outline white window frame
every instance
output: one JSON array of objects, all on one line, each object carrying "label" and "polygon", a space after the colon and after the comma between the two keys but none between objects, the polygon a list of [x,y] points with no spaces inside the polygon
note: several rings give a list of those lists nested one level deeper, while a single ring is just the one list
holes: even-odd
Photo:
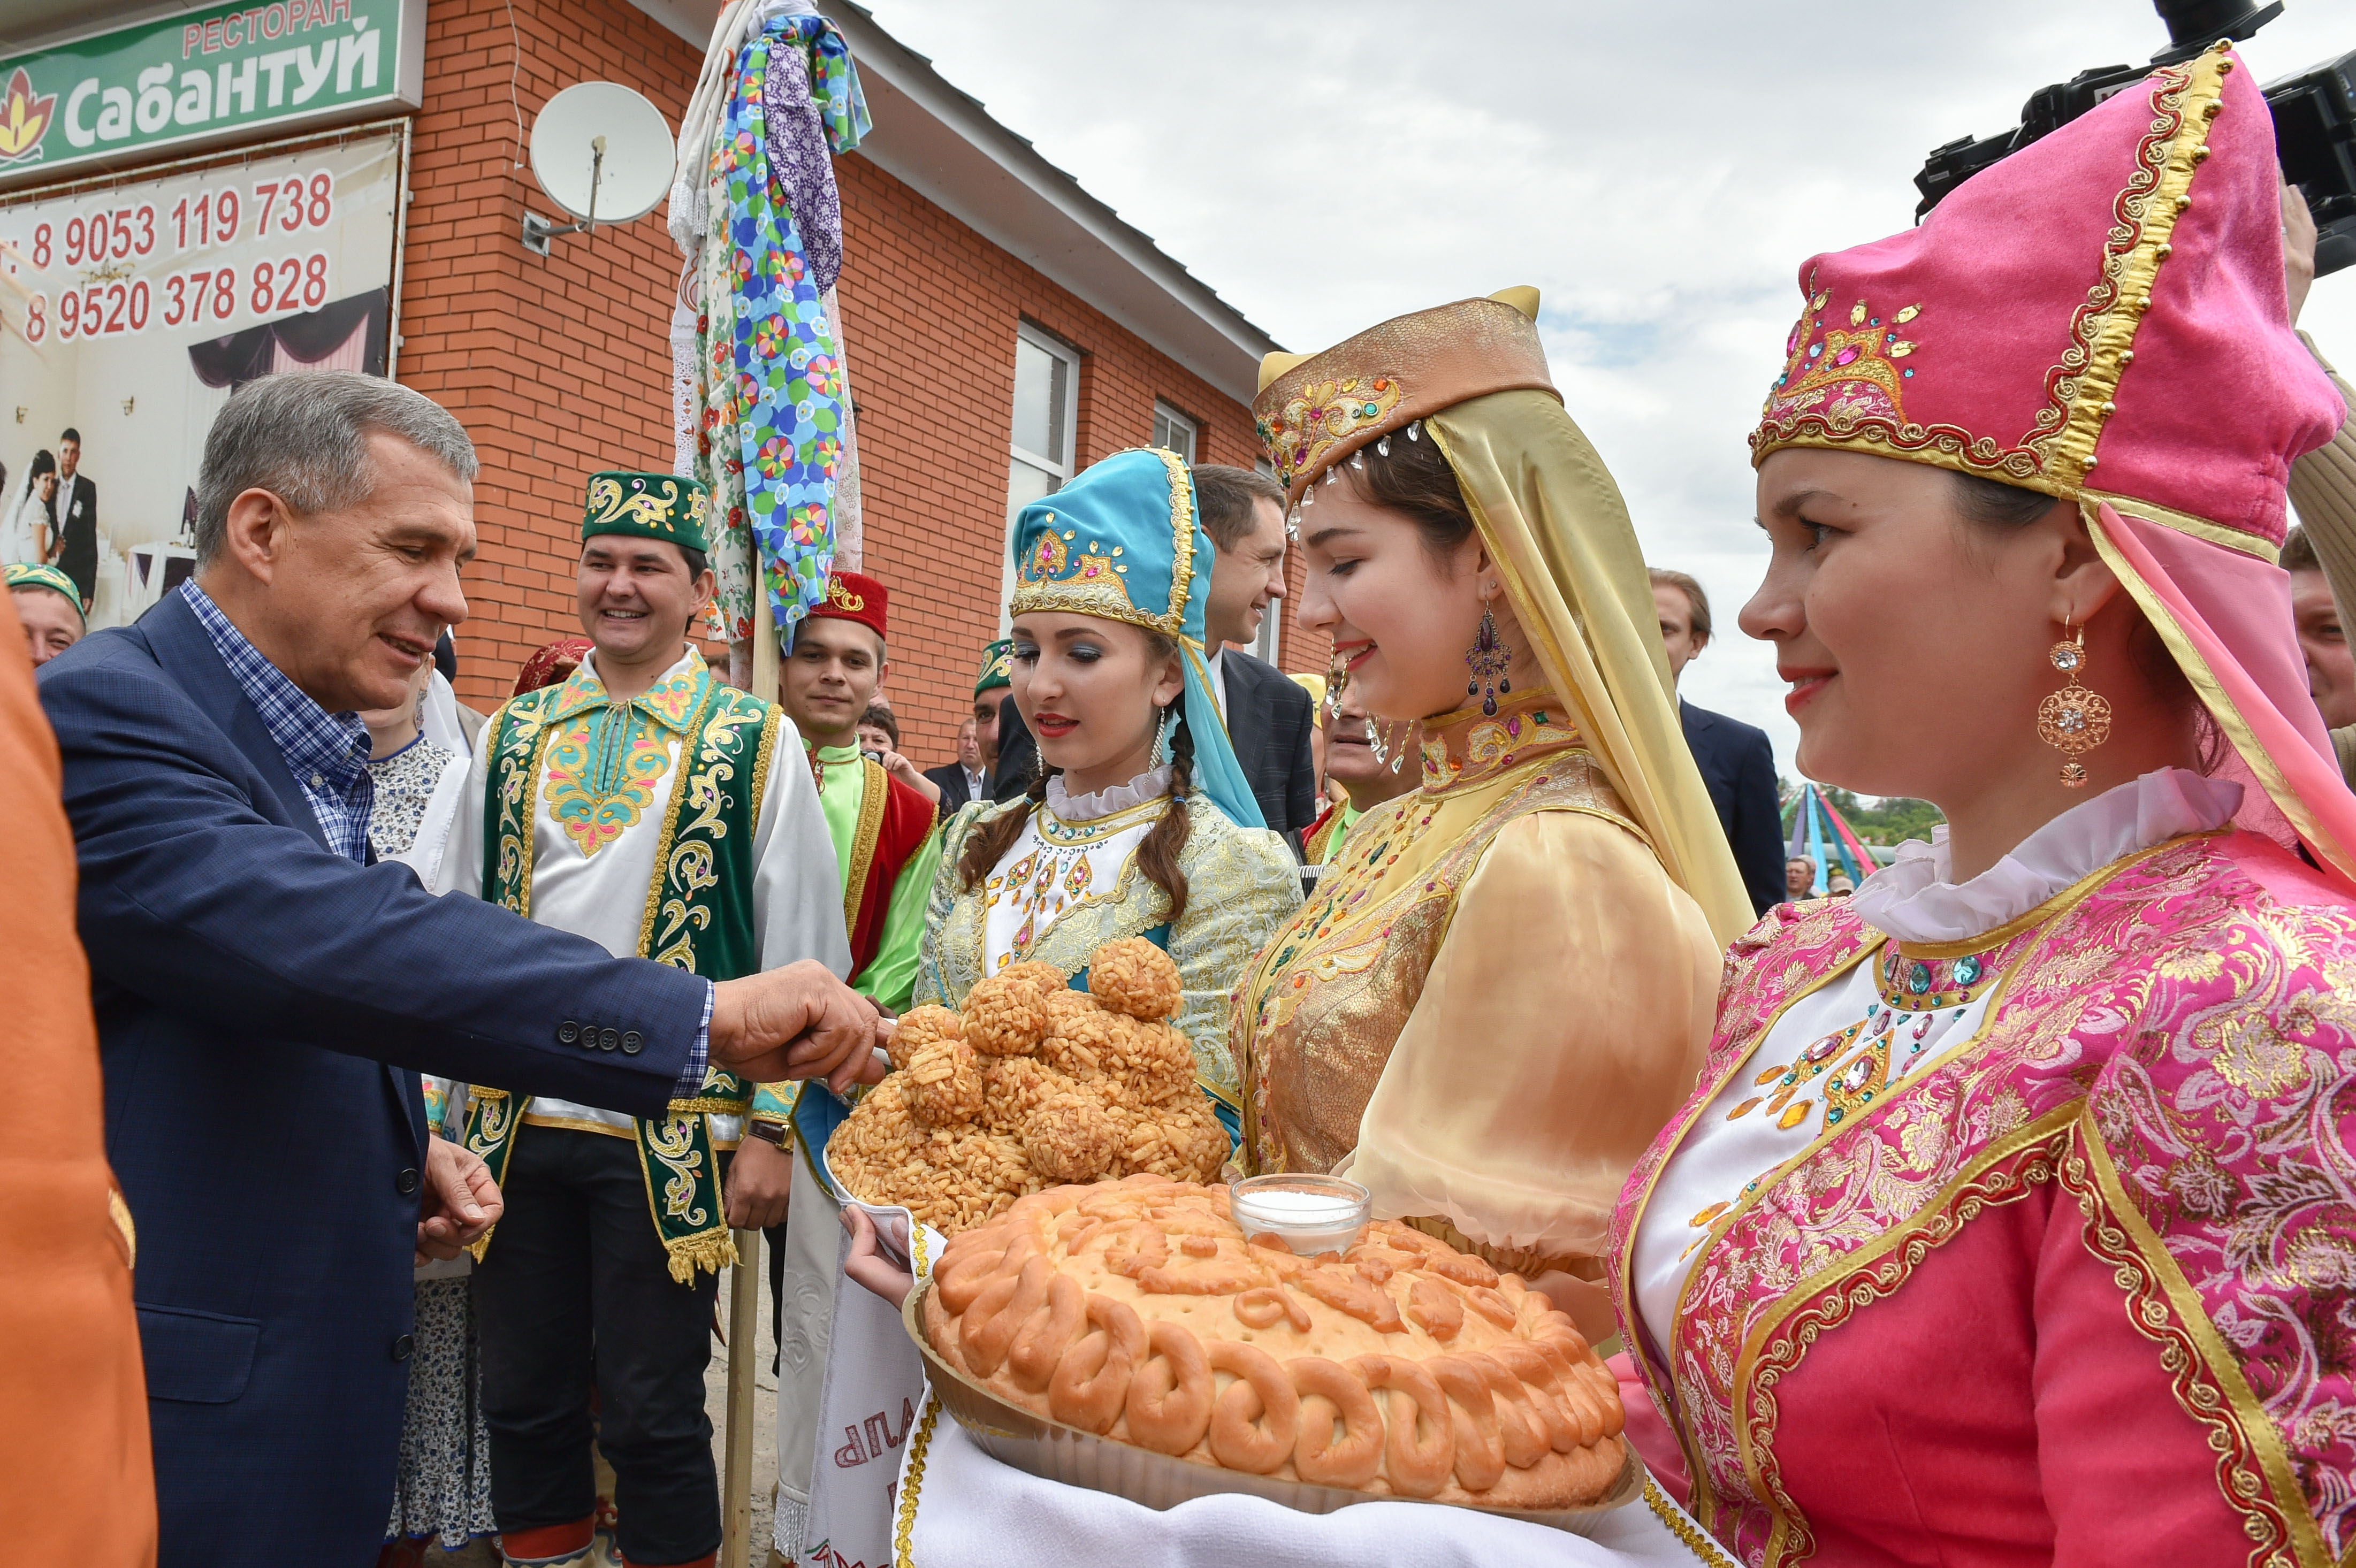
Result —
[{"label": "white window frame", "polygon": [[[1200,422],[1157,398],[1154,406],[1154,424],[1151,444],[1175,451],[1190,466],[1197,461]],[[1182,446],[1167,437],[1182,432],[1185,441]]]},{"label": "white window frame", "polygon": [[[1076,411],[1081,357],[1077,350],[1028,322],[1017,322],[1017,338],[1062,363],[1066,369],[1062,427],[1066,451],[1060,455],[1033,452],[1012,440],[1013,421],[1010,414],[1010,458],[1046,473],[1051,479],[1050,494],[1070,482],[1076,473]],[[1001,550],[1001,588],[1000,598],[999,635],[1002,638],[1011,633],[1010,603],[1015,581],[1012,550],[1016,512],[1010,504]]]},{"label": "white window frame", "polygon": [[1075,476],[1076,455],[1076,398],[1081,357],[1074,348],[1027,322],[1018,322],[1017,336],[1066,366],[1065,405],[1062,421],[1066,444],[1073,449],[1061,455],[1035,453],[1010,442],[1012,454],[1056,476],[1059,487]]}]

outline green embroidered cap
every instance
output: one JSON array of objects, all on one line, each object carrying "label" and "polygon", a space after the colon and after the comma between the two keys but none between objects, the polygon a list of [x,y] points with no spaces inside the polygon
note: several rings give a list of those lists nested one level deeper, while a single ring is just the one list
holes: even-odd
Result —
[{"label": "green embroidered cap", "polygon": [[977,699],[986,690],[1011,687],[1010,668],[1012,642],[1011,638],[995,641],[987,645],[973,694]]},{"label": "green embroidered cap", "polygon": [[626,534],[661,540],[701,552],[710,551],[705,522],[709,501],[709,487],[693,478],[665,473],[609,470],[590,475],[582,540],[604,534]]},{"label": "green embroidered cap", "polygon": [[87,626],[79,587],[68,574],[55,565],[23,563],[13,563],[0,569],[0,583],[12,590],[18,588],[39,588],[50,590],[66,598]]}]

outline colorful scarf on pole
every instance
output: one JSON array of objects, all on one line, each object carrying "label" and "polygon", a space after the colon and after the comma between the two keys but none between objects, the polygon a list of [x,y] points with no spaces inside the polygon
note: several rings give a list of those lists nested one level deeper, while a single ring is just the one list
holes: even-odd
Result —
[{"label": "colorful scarf on pole", "polygon": [[704,405],[699,413],[698,467],[708,475],[717,500],[712,539],[723,611],[732,641],[751,638],[753,592],[766,592],[783,636],[823,596],[835,549],[834,517],[849,417],[841,344],[772,147],[766,100],[773,55],[793,49],[808,59],[811,105],[835,153],[851,151],[871,125],[848,46],[824,17],[779,15],[742,48],[712,153],[712,230],[703,248],[700,359]]}]

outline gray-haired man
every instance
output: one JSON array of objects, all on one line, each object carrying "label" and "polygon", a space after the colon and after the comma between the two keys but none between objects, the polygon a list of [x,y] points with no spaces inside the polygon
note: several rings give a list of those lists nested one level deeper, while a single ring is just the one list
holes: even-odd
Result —
[{"label": "gray-haired man", "polygon": [[406,867],[369,863],[368,736],[353,710],[396,704],[444,628],[466,616],[457,569],[474,554],[472,444],[455,421],[423,397],[372,377],[333,372],[262,379],[237,392],[214,421],[199,481],[197,578],[132,626],[97,633],[42,669],[41,696],[59,738],[80,867],[80,930],[91,961],[107,1083],[107,1143],[142,1242],[136,1278],[166,1563],[364,1563],[375,1552],[391,1499],[412,1338],[412,1254],[450,1254],[497,1220],[500,1202],[477,1161],[427,1132],[416,1070],[660,1117],[716,1063],[761,1081],[826,1074],[843,1084],[869,1065],[877,1034],[875,1009],[814,962],[719,985],[547,928],[485,901],[430,898]]}]

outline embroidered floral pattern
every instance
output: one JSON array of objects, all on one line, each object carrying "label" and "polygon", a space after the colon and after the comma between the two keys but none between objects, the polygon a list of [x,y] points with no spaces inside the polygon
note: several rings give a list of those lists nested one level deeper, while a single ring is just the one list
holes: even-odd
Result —
[{"label": "embroidered floral pattern", "polygon": [[577,668],[552,707],[545,756],[547,802],[550,817],[587,859],[640,821],[671,764],[672,748],[683,731],[709,677],[699,659],[627,703],[614,702],[594,675]]},{"label": "embroidered floral pattern", "polygon": [[1787,364],[1769,394],[1765,409],[1769,421],[1787,419],[1803,411],[1820,411],[1834,431],[1845,430],[1866,419],[1877,419],[1902,425],[1904,381],[1914,378],[1914,368],[1897,365],[1914,352],[1917,344],[1901,336],[1900,328],[1921,314],[1920,304],[1908,304],[1892,313],[1887,321],[1863,298],[1849,307],[1847,323],[1826,331],[1823,315],[1829,295],[1816,293],[1787,341]]},{"label": "embroidered floral pattern", "polygon": [[1257,421],[1258,433],[1278,469],[1279,482],[1290,487],[1298,474],[1313,470],[1333,443],[1379,425],[1399,402],[1404,389],[1396,376],[1347,377],[1308,386],[1274,412]]},{"label": "embroidered floral pattern", "polygon": [[1754,463],[1785,444],[1857,447],[2011,480],[2081,483],[2107,394],[2095,382],[2113,383],[2131,327],[2102,356],[2095,347],[2132,306],[2126,283],[2137,260],[2173,221],[2173,208],[2156,198],[2194,95],[2214,101],[2217,66],[2205,59],[2157,72],[2147,85],[2153,119],[2115,207],[2100,258],[2089,258],[2089,272],[2100,270],[2074,314],[2029,430],[1998,437],[1938,421],[1917,422],[1902,406],[1918,384],[1912,366],[1901,366],[1916,344],[1900,333],[1912,312],[1936,311],[1936,301],[1899,305],[1886,315],[1870,300],[1857,300],[1826,328],[1825,312],[1839,284],[1812,271],[1805,285],[1809,299],[1787,345],[1787,364],[1766,397],[1762,421],[1750,437]]},{"label": "embroidered floral pattern", "polygon": [[1481,781],[1547,750],[1577,745],[1580,738],[1557,698],[1544,691],[1519,697],[1493,718],[1473,708],[1424,720],[1421,752],[1424,789],[1438,791]]},{"label": "embroidered floral pattern", "polygon": [[[1795,1370],[1815,1333],[1901,1285],[1912,1263],[1983,1208],[2049,1179],[2085,1194],[2054,1132],[2089,1139],[2087,1159],[2117,1172],[2104,1214],[2089,1219],[2088,1244],[2115,1263],[2136,1328],[2163,1344],[2180,1403],[2216,1433],[2223,1499],[2244,1520],[2257,1564],[2286,1541],[2335,1562],[2356,1541],[2356,1342],[2341,1316],[2356,1268],[2355,1160],[2344,1107],[2356,1098],[2356,1006],[2340,998],[2356,974],[2356,921],[2332,904],[2282,904],[2251,870],[2264,858],[2277,882],[2297,875],[2270,844],[2236,834],[2179,840],[2135,860],[1988,960],[2006,976],[1981,1040],[1845,1120],[1834,1135],[1760,1180],[1722,1217],[1687,1282],[1665,1358],[1674,1388],[1654,1391],[1687,1445],[1702,1520],[1747,1563],[1796,1562],[1813,1551],[1813,1531],[1779,1485],[1773,1384]],[[1614,1245],[1623,1261],[1647,1191],[1681,1136],[1792,1000],[1840,970],[1876,939],[1844,905],[1779,910],[1732,950],[1707,1083],[1638,1165],[1615,1219]],[[1649,1381],[1661,1349],[1637,1328]],[[1633,1326],[1624,1272],[1616,1274],[1624,1321]]]}]

